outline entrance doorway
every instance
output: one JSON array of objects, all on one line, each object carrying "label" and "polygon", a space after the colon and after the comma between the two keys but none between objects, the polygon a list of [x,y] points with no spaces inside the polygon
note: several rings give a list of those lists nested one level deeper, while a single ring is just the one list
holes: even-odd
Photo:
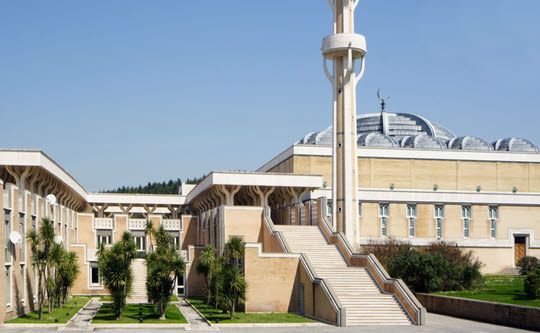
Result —
[{"label": "entrance doorway", "polygon": [[520,236],[516,235],[514,237],[514,254],[515,264],[517,264],[519,260],[525,256],[526,256],[527,250],[527,236],[519,235]]},{"label": "entrance doorway", "polygon": [[185,283],[184,276],[182,275],[177,277],[176,286],[176,295],[179,296],[185,296]]}]

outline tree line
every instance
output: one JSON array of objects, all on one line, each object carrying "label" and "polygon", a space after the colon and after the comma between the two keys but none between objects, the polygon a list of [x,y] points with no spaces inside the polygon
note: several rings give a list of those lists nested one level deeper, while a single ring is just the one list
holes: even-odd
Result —
[{"label": "tree line", "polygon": [[175,179],[171,179],[167,181],[157,182],[149,182],[145,185],[131,186],[122,186],[115,189],[109,190],[104,190],[100,192],[105,193],[119,193],[142,194],[178,194],[180,186],[184,183],[187,184],[198,184],[203,180],[205,176],[198,177],[188,178],[184,181],[179,178]]}]

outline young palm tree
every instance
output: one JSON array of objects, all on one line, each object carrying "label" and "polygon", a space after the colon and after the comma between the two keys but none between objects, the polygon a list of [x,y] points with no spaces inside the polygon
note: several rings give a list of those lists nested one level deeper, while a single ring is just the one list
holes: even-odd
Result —
[{"label": "young palm tree", "polygon": [[175,282],[179,276],[183,276],[185,269],[185,262],[178,252],[171,235],[161,226],[157,231],[152,231],[156,241],[156,250],[148,254],[147,259],[147,279],[146,284],[149,300],[154,303],[161,320],[165,320],[165,312],[174,290]]},{"label": "young palm tree", "polygon": [[99,258],[98,263],[100,274],[102,276],[104,284],[111,294],[113,302],[113,307],[116,319],[118,320],[125,306],[127,298],[131,291],[133,279],[133,274],[130,266],[132,261],[136,254],[136,246],[130,233],[125,231],[122,235],[121,240],[117,242],[110,248],[101,247],[98,254]]},{"label": "young palm tree", "polygon": [[202,251],[197,261],[196,265],[196,269],[198,273],[203,275],[205,279],[205,288],[207,295],[207,304],[210,304],[212,295],[210,285],[210,273],[215,260],[216,260],[215,255],[215,250],[211,245],[207,245]]},{"label": "young palm tree", "polygon": [[220,304],[220,296],[222,292],[223,286],[223,269],[227,264],[225,257],[219,257],[213,261],[210,271],[209,276],[209,291],[211,295],[210,300],[214,307],[214,308],[218,308]]},{"label": "young palm tree", "polygon": [[43,217],[39,230],[33,230],[27,233],[27,239],[29,239],[31,246],[33,265],[38,276],[38,283],[37,287],[38,291],[38,298],[39,320],[42,320],[43,316],[43,307],[45,300],[45,290],[44,286],[47,285],[50,278],[50,271],[48,267],[50,259],[50,254],[54,241],[54,226],[50,220]]},{"label": "young palm tree", "polygon": [[62,248],[62,254],[61,259],[57,267],[55,278],[55,291],[56,303],[58,307],[66,303],[69,291],[73,285],[80,270],[78,265],[76,253],[67,251]]},{"label": "young palm tree", "polygon": [[234,319],[234,313],[238,304],[245,302],[247,289],[247,283],[244,277],[239,270],[238,266],[228,264],[223,270],[222,288],[222,292],[220,296],[220,302],[224,308],[226,308],[230,314],[230,319]]},{"label": "young palm tree", "polygon": [[152,251],[153,249],[152,235],[155,230],[153,226],[153,222],[149,220],[148,220],[145,227],[145,236],[148,236],[149,244],[149,250]]},{"label": "young palm tree", "polygon": [[244,255],[245,244],[242,238],[238,236],[232,236],[229,240],[225,245],[225,255],[231,264],[233,263],[239,267],[240,265],[240,261]]}]

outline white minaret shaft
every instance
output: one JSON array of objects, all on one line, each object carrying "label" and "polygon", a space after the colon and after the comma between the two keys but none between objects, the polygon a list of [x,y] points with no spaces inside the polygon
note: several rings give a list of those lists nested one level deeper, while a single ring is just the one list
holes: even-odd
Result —
[{"label": "white minaret shaft", "polygon": [[[332,193],[333,203],[332,207],[333,225],[336,231],[343,232],[351,243],[358,242],[359,233],[358,226],[358,205],[357,192],[358,172],[356,132],[356,85],[363,75],[366,50],[365,37],[354,32],[354,12],[359,0],[328,0],[333,11],[334,21],[333,35],[324,38],[322,49],[324,60],[324,72],[332,84],[333,98],[333,176]],[[329,61],[334,69],[328,70]],[[359,73],[355,68],[359,66]]]}]

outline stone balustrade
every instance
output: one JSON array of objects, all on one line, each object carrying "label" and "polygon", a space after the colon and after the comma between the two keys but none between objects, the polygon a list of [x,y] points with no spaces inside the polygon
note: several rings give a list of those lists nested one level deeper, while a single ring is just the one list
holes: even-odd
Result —
[{"label": "stone balustrade", "polygon": [[113,219],[111,218],[100,218],[96,217],[95,219],[94,217],[94,228],[95,230],[100,229],[106,229],[111,230],[114,228]]},{"label": "stone balustrade", "polygon": [[128,229],[131,230],[144,230],[146,229],[147,221],[146,219],[138,219],[132,218],[134,219],[129,219],[128,224]]},{"label": "stone balustrade", "polygon": [[168,231],[177,231],[181,230],[181,223],[180,219],[163,219],[162,222],[163,228]]}]

